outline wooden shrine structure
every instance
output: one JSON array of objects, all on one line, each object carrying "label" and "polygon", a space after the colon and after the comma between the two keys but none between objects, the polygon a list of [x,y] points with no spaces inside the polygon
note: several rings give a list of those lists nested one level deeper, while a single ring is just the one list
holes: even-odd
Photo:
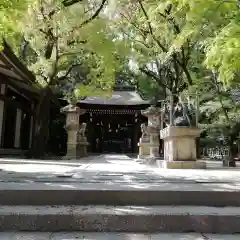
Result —
[{"label": "wooden shrine structure", "polygon": [[95,153],[137,153],[138,149],[137,145],[141,134],[140,124],[147,121],[147,118],[141,115],[141,110],[146,109],[150,105],[149,101],[144,100],[135,89],[133,86],[116,86],[110,98],[96,97],[88,97],[81,101],[78,105],[81,109],[85,109],[86,113],[80,117],[80,121],[87,123],[87,136],[89,144],[88,152]]},{"label": "wooden shrine structure", "polygon": [[34,111],[39,94],[39,89],[35,83],[34,84],[35,79],[34,75],[26,68],[16,56],[6,42],[4,42],[4,50],[0,54],[0,155],[20,155],[30,148],[32,141],[34,118]]}]

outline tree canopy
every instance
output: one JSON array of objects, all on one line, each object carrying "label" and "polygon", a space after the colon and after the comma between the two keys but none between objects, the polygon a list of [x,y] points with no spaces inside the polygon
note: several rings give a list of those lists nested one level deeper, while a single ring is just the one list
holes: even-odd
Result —
[{"label": "tree canopy", "polygon": [[0,4],[0,46],[2,49],[2,45],[1,43],[3,38],[5,38],[9,40],[11,40],[12,45],[16,43],[16,37],[18,37],[18,32],[16,28],[17,25],[19,20],[23,17],[26,10],[29,4],[30,4],[35,0],[2,0]]},{"label": "tree canopy", "polygon": [[105,90],[110,89],[114,82],[115,74],[119,65],[116,56],[119,45],[117,40],[114,41],[114,35],[110,33],[106,21],[104,14],[100,13],[105,7],[106,0],[100,1],[82,1],[65,7],[60,0],[42,0],[35,3],[29,8],[25,19],[22,23],[21,29],[25,39],[29,44],[31,48],[35,53],[35,61],[31,64],[30,68],[36,75],[39,83],[43,85],[53,86],[57,85],[62,81],[67,79],[74,67],[74,70],[78,66],[87,70],[84,81],[78,83],[77,94],[80,87],[82,97],[94,92],[97,94],[98,89]]},{"label": "tree canopy", "polygon": [[192,74],[192,65],[191,60],[194,47],[194,42],[189,39],[177,49],[172,47],[173,43],[181,32],[185,21],[185,11],[176,12],[177,5],[168,4],[168,1],[157,1],[149,0],[145,1],[139,0],[133,0],[129,1],[121,1],[116,8],[115,16],[113,20],[115,28],[122,36],[125,39],[129,40],[129,47],[132,52],[131,57],[132,61],[136,63],[137,68],[143,73],[151,77],[155,85],[160,89],[162,88],[175,94],[181,92],[192,84],[193,79]]},{"label": "tree canopy", "polygon": [[[225,84],[231,84],[238,81],[239,73],[239,68],[240,42],[239,38],[240,26],[240,13],[238,1],[234,0],[225,1],[213,0],[206,1],[184,0],[173,0],[163,1],[149,0],[145,1],[139,0],[122,0],[114,2],[102,1],[103,5],[108,5],[108,12],[114,11],[109,21],[115,21],[114,27],[118,26],[115,32],[131,40],[131,47],[134,53],[134,60],[138,62],[142,70],[152,75],[153,79],[157,80],[159,73],[159,59],[161,59],[161,83],[166,79],[166,75],[172,75],[171,78],[176,78],[176,73],[174,69],[172,57],[178,55],[177,57],[181,56],[181,51],[184,50],[186,55],[188,54],[187,45],[190,44],[190,54],[193,46],[198,46],[205,55],[204,63],[206,67],[219,71],[219,76]],[[2,36],[9,39],[16,35],[16,26],[23,15],[24,17],[27,8],[38,2],[37,0],[4,0],[0,6],[0,32]],[[59,4],[66,8],[73,6],[78,9],[79,4],[84,5],[88,4],[94,6],[100,4],[98,1],[72,0],[58,0]],[[179,68],[183,71],[183,78],[189,82],[192,70],[181,69],[185,65],[178,59]],[[79,20],[82,18],[81,14],[75,18]],[[189,67],[191,61],[186,63]],[[150,65],[154,66],[153,70]]]},{"label": "tree canopy", "polygon": [[188,1],[182,0],[169,0],[167,4],[174,4],[178,6],[176,12],[182,12],[183,8],[185,11],[185,21],[183,29],[179,35],[177,40],[173,45],[174,47],[178,47],[185,43],[190,39],[194,39],[199,42],[205,54],[205,59],[204,63],[206,67],[212,70],[218,71],[220,80],[226,84],[230,84],[239,83],[240,53],[240,14],[239,1],[235,0],[223,1],[215,0],[201,1],[197,1],[192,0]]}]

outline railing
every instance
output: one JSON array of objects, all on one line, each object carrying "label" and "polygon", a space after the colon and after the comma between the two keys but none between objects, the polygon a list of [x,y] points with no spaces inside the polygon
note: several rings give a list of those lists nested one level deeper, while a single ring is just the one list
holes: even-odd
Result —
[{"label": "railing", "polygon": [[201,155],[206,158],[215,159],[220,159],[218,160],[224,159],[228,157],[229,157],[230,154],[229,149],[228,147],[216,147],[212,148],[202,148],[201,151]]}]

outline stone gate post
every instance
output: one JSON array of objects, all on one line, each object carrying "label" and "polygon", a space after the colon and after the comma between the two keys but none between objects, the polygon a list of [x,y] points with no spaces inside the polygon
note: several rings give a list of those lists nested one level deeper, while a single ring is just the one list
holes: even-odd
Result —
[{"label": "stone gate post", "polygon": [[159,138],[161,111],[161,109],[157,107],[151,106],[145,110],[141,111],[143,113],[141,114],[145,116],[149,119],[148,120],[147,132],[149,136],[149,157],[147,157],[151,160],[155,160],[159,158],[159,143],[160,145]]},{"label": "stone gate post", "polygon": [[80,115],[84,114],[86,110],[80,109],[78,106],[70,104],[61,109],[61,113],[64,113],[66,116],[66,123],[65,128],[67,132],[68,136],[67,145],[67,152],[65,157],[63,158],[66,159],[74,159],[78,158],[77,150],[78,140],[79,123],[79,119]]}]

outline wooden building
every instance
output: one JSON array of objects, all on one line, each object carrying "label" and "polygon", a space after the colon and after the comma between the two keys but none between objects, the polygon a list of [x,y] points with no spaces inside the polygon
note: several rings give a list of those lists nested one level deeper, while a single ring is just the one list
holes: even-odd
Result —
[{"label": "wooden building", "polygon": [[0,54],[0,155],[16,154],[18,155],[23,153],[31,147],[34,121],[34,110],[39,94],[39,89],[34,82],[35,78],[33,74],[26,68],[16,56],[6,42],[4,42],[4,50]]},{"label": "wooden building", "polygon": [[94,153],[137,153],[138,149],[137,144],[141,135],[140,126],[142,122],[147,122],[147,119],[141,115],[141,110],[150,106],[149,101],[145,101],[133,87],[129,87],[117,86],[113,92],[112,96],[110,98],[94,97],[88,97],[79,102],[79,107],[86,110],[86,113],[80,117],[80,122],[87,122],[87,134],[89,145],[88,151]]}]

